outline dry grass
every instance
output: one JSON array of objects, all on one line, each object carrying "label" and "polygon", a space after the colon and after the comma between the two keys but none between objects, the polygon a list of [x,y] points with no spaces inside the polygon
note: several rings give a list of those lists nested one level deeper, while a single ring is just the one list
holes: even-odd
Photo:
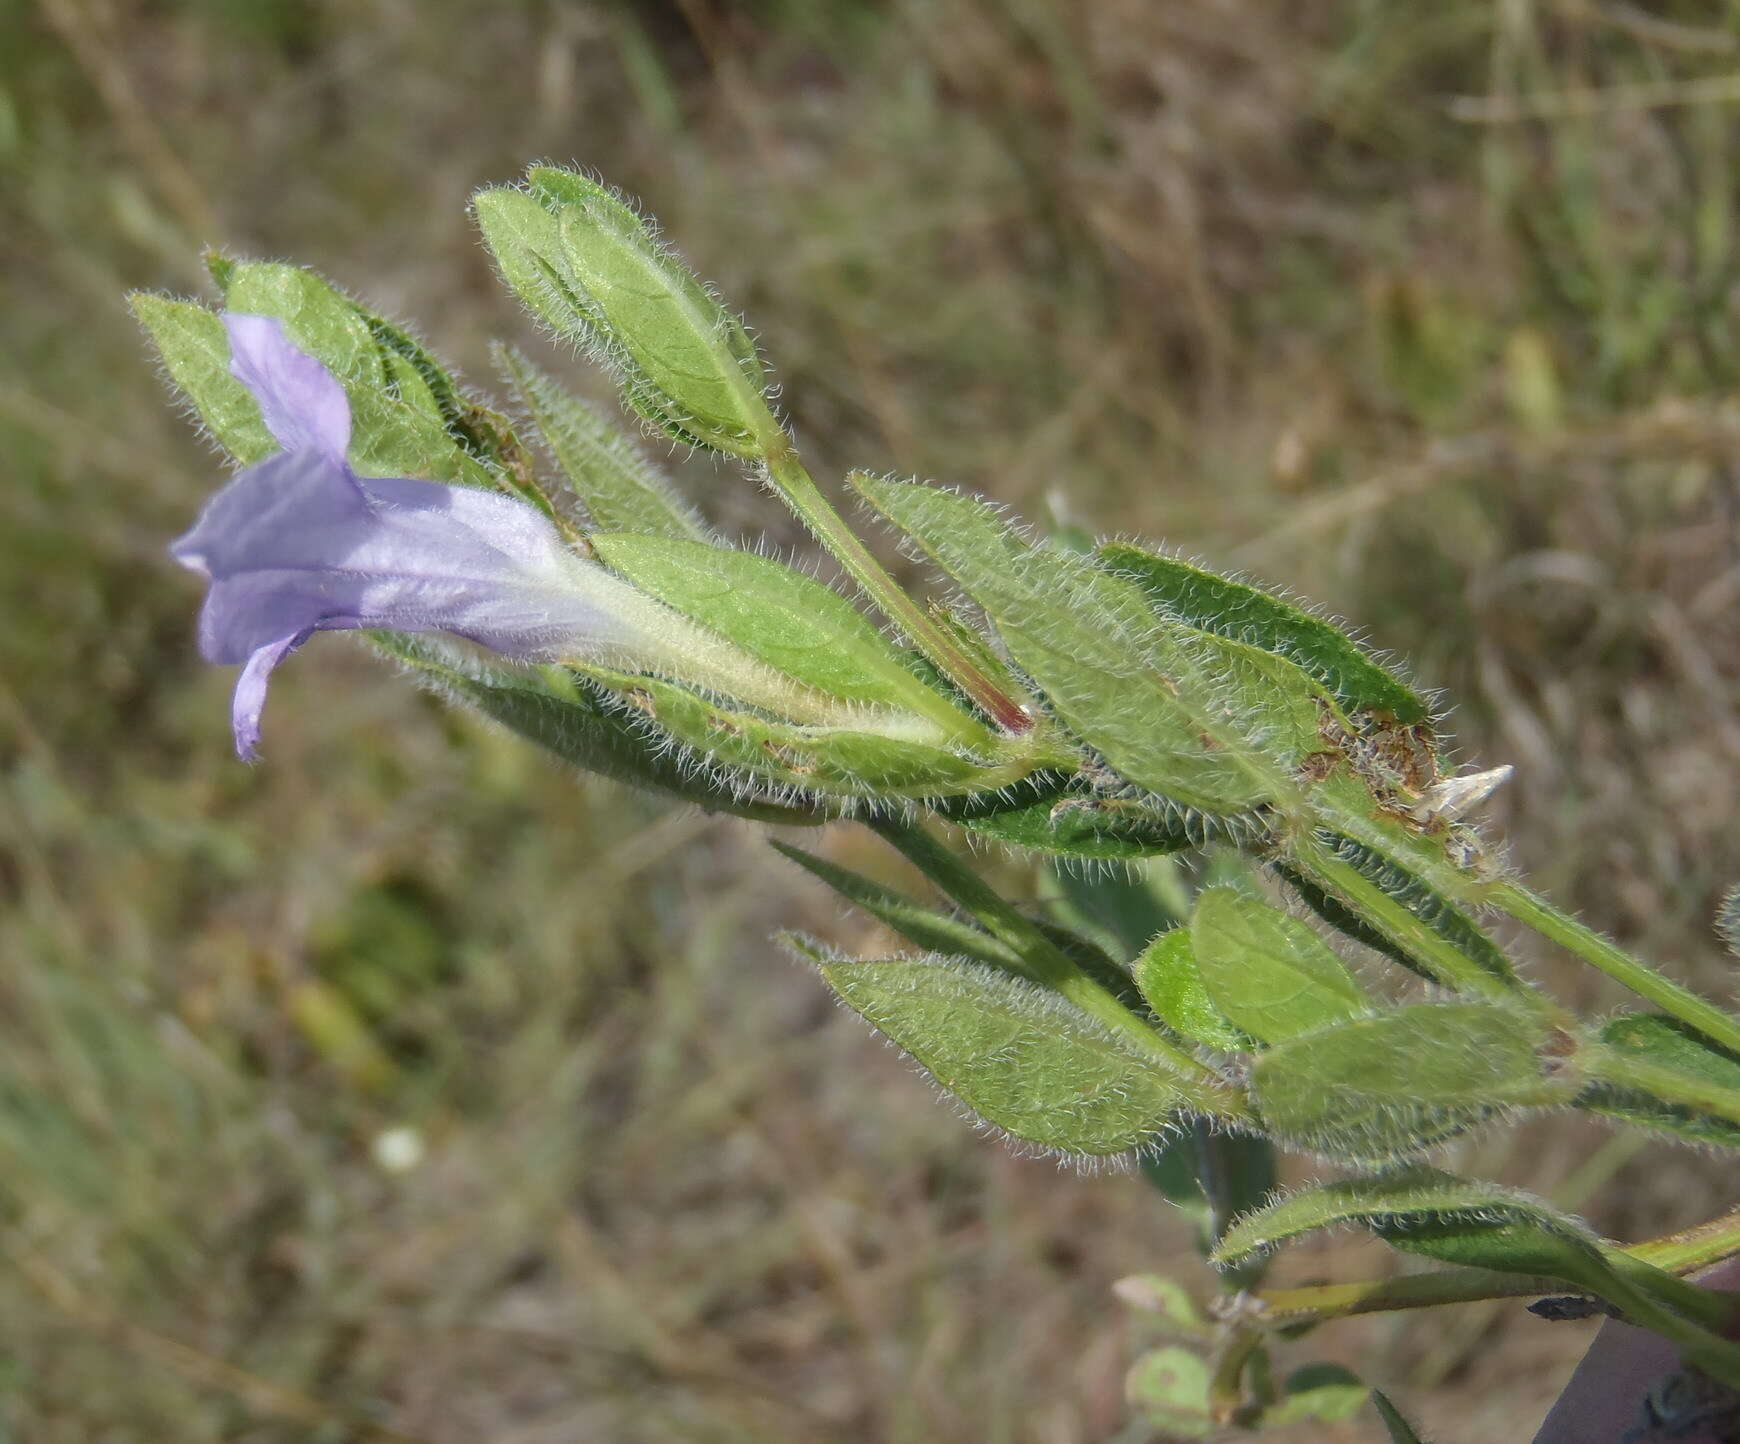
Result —
[{"label": "dry grass", "polygon": [[[975,1136],[764,941],[778,924],[871,941],[740,826],[671,816],[441,712],[339,642],[312,647],[275,688],[264,767],[228,759],[221,678],[192,656],[193,589],[161,557],[215,472],[167,409],[120,303],[125,286],[195,290],[200,244],[296,257],[405,317],[481,379],[486,336],[521,331],[469,232],[464,196],[537,155],[580,159],[642,196],[685,250],[759,325],[818,470],[862,463],[964,482],[1055,522],[1158,535],[1328,601],[1450,693],[1468,753],[1521,765],[1503,815],[1516,853],[1562,899],[1721,995],[1730,985],[1706,924],[1716,893],[1740,875],[1732,802],[1740,748],[1733,217],[1740,136],[1726,83],[1740,46],[1732,7],[1549,0],[1302,4],[924,0],[637,4],[0,0],[0,443],[0,900],[0,1438],[24,1441],[410,1440],[1096,1441],[1126,1438],[1119,1377],[1139,1335],[1106,1286],[1132,1269],[1193,1270],[1186,1231],[1136,1179],[1065,1176]],[[1414,1399],[1441,1441],[1524,1437],[1583,1336],[1502,1312],[1352,1326],[1314,1341]],[[1691,1222],[1723,1196],[1709,1161],[1659,1146],[1604,1156],[1592,1217],[1628,1237]],[[1479,1141],[1469,1162],[1545,1191],[1572,1187],[1593,1135],[1557,1125]],[[724,526],[797,536],[734,476],[694,466],[695,494]],[[1294,1274],[1382,1268],[1381,1255],[1341,1238],[1290,1264]],[[427,1155],[407,1172],[381,1166],[378,1139],[414,1127]]]}]

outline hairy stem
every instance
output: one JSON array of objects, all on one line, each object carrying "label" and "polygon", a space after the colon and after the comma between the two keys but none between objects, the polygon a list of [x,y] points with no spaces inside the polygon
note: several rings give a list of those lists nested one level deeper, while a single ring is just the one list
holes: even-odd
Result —
[{"label": "hairy stem", "polygon": [[818,538],[868,597],[944,675],[956,684],[1006,732],[1019,735],[1033,729],[1034,719],[1019,700],[1005,693],[950,635],[934,622],[897,584],[825,498],[794,452],[784,448],[767,456],[767,480],[811,532]]},{"label": "hairy stem", "polygon": [[1506,880],[1493,887],[1486,900],[1676,1018],[1730,1050],[1740,1051],[1740,1020],[1634,958],[1589,927],[1562,912],[1518,882]]},{"label": "hairy stem", "polygon": [[1147,1022],[1099,984],[1040,930],[930,835],[919,828],[894,819],[878,818],[867,823],[967,912],[1020,957],[1029,976],[1106,1025],[1180,1081],[1198,1110],[1230,1121],[1248,1117],[1241,1095],[1215,1070],[1164,1037]]}]

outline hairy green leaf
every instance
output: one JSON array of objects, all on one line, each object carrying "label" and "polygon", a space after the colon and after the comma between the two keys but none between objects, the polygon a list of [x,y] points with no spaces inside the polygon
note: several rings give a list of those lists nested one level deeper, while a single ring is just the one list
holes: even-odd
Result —
[{"label": "hairy green leaf", "polygon": [[239,462],[252,465],[277,451],[279,446],[266,429],[256,402],[246,388],[229,374],[230,345],[222,322],[214,312],[197,304],[153,293],[135,292],[128,297],[134,313],[150,335],[173,382],[186,397],[216,440]]},{"label": "hairy green leaf", "polygon": [[662,602],[712,628],[779,672],[829,696],[925,717],[939,726],[945,738],[966,745],[991,743],[985,728],[915,676],[883,634],[846,599],[828,587],[768,557],[694,541],[646,535],[600,533],[590,537],[594,549],[607,565]]},{"label": "hairy green leaf", "polygon": [[571,684],[564,692],[542,689],[527,674],[511,673],[472,662],[459,663],[449,649],[430,639],[373,631],[369,639],[389,655],[408,666],[421,681],[448,699],[469,705],[496,722],[584,770],[681,799],[710,811],[722,811],[766,822],[801,825],[822,820],[813,812],[756,798],[683,766],[620,713],[604,707],[590,691]]},{"label": "hairy green leaf", "polygon": [[1178,1110],[1181,1099],[1167,1078],[1104,1026],[1050,992],[981,963],[935,956],[920,960],[856,961],[825,957],[806,949],[841,999],[912,1056],[945,1088],[988,1122],[1018,1138],[1067,1153],[1094,1156],[1118,1154],[1151,1143]]},{"label": "hairy green leaf", "polygon": [[799,791],[875,799],[897,796],[925,797],[1001,786],[1008,776],[998,768],[929,741],[898,734],[918,725],[908,718],[881,718],[901,725],[889,733],[870,730],[880,719],[867,710],[861,723],[805,724],[773,720],[756,712],[716,702],[676,684],[591,663],[574,662],[571,668],[623,702],[625,708],[725,771]]},{"label": "hairy green leaf", "polygon": [[1261,1411],[1256,1424],[1259,1429],[1270,1429],[1308,1421],[1331,1423],[1348,1420],[1367,1403],[1371,1396],[1371,1389],[1348,1369],[1336,1364],[1320,1363],[1303,1367],[1291,1373],[1282,1385],[1282,1397]]},{"label": "hairy green leaf", "polygon": [[1235,814],[1291,794],[1293,770],[1320,745],[1317,684],[1287,659],[1158,616],[1135,583],[1078,555],[1032,545],[985,503],[957,493],[857,474],[852,481],[875,507],[916,541],[989,614],[1014,661],[1032,677],[1067,724],[1128,781],[1211,815]]},{"label": "hairy green leaf", "polygon": [[[1321,832],[1317,835],[1344,861],[1487,972],[1508,982],[1516,979],[1507,957],[1467,914],[1400,863],[1384,857],[1352,839]],[[1436,976],[1423,964],[1310,879],[1282,863],[1276,863],[1276,869],[1309,907],[1333,927],[1433,982]]]},{"label": "hairy green leaf", "polygon": [[1509,1109],[1569,1101],[1570,1087],[1547,1078],[1541,1051],[1546,1041],[1537,1023],[1525,1014],[1483,1003],[1414,1004],[1384,1014],[1341,1022],[1278,1044],[1259,1057],[1251,1084],[1262,1119],[1277,1138],[1333,1157],[1380,1164],[1415,1153]]},{"label": "hairy green leaf", "polygon": [[1489,1224],[1524,1223],[1591,1248],[1597,1240],[1583,1225],[1556,1212],[1544,1200],[1494,1185],[1462,1179],[1432,1167],[1414,1166],[1376,1175],[1309,1186],[1277,1198],[1238,1219],[1224,1236],[1212,1259],[1218,1265],[1229,1265],[1307,1233],[1346,1224],[1388,1228],[1398,1233],[1434,1221],[1469,1221]]},{"label": "hairy green leaf", "polygon": [[1382,1392],[1374,1389],[1370,1395],[1372,1403],[1385,1429],[1389,1444],[1424,1444],[1420,1435]]},{"label": "hairy green leaf", "polygon": [[1104,564],[1134,578],[1150,599],[1191,625],[1286,657],[1325,685],[1348,712],[1375,712],[1405,726],[1429,721],[1428,705],[1411,687],[1383,667],[1338,626],[1271,593],[1179,560],[1124,543],[1107,543],[1097,553]]},{"label": "hairy green leaf", "polygon": [[1158,935],[1138,957],[1133,970],[1137,984],[1154,1014],[1178,1033],[1208,1047],[1230,1053],[1249,1051],[1253,1041],[1243,1030],[1234,1026],[1214,1003],[1198,970],[1189,928],[1176,927]]},{"label": "hairy green leaf", "polygon": [[497,365],[561,471],[595,523],[603,529],[698,541],[708,540],[708,528],[634,442],[598,410],[568,392],[515,348],[496,345],[493,352]]},{"label": "hairy green leaf", "polygon": [[1207,888],[1199,897],[1189,929],[1196,971],[1208,999],[1230,1023],[1265,1042],[1277,1042],[1362,1013],[1368,1005],[1363,991],[1341,960],[1309,926],[1231,887]]},{"label": "hairy green leaf", "polygon": [[741,321],[659,240],[655,230],[616,193],[575,172],[540,165],[527,172],[533,196],[556,218],[561,262],[599,356],[620,373],[630,405],[647,417],[702,445],[745,457],[760,457],[784,436],[766,407],[765,380],[756,348]]}]

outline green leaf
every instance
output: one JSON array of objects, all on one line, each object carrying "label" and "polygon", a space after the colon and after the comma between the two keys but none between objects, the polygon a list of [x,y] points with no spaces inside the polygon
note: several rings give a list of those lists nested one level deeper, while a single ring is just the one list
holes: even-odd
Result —
[{"label": "green leaf", "polygon": [[1031,676],[1069,727],[1128,781],[1211,815],[1236,814],[1295,794],[1294,773],[1308,754],[1321,748],[1317,685],[1287,659],[1159,617],[1135,583],[1078,555],[1032,545],[982,501],[940,489],[854,474],[853,483],[880,512],[908,533],[990,616],[1016,664]]},{"label": "green leaf", "polygon": [[[1320,831],[1318,836],[1332,848],[1338,858],[1352,867],[1492,976],[1512,983],[1516,977],[1506,956],[1467,914],[1404,866],[1351,839]],[[1290,867],[1277,862],[1276,869],[1309,907],[1335,928],[1432,982],[1436,975],[1332,895]]]},{"label": "green leaf", "polygon": [[553,336],[570,341],[584,340],[593,322],[563,268],[557,218],[528,192],[516,187],[490,187],[473,194],[472,208],[487,247],[505,284],[512,290],[531,313]]},{"label": "green leaf", "polygon": [[642,533],[681,540],[708,541],[708,528],[633,441],[597,409],[574,397],[515,348],[497,345],[493,350],[498,369],[513,389],[517,401],[530,418],[554,460],[596,524],[606,530]]},{"label": "green leaf", "polygon": [[1327,1423],[1342,1422],[1354,1416],[1370,1399],[1372,1390],[1349,1370],[1333,1363],[1320,1363],[1302,1367],[1288,1376],[1282,1387],[1282,1398],[1262,1411],[1256,1423],[1258,1429],[1275,1428],[1308,1421]]},{"label": "green leaf", "polygon": [[599,558],[641,590],[720,633],[779,672],[836,699],[922,716],[938,724],[944,736],[963,745],[989,744],[990,736],[980,724],[918,678],[880,631],[847,600],[823,584],[767,557],[695,541],[648,535],[598,533],[589,538]]},{"label": "green leaf", "polygon": [[1051,785],[1040,797],[1014,805],[1002,794],[984,794],[943,810],[945,816],[968,830],[1011,847],[1029,849],[1058,856],[1094,860],[1127,860],[1178,852],[1201,840],[1200,829],[1194,838],[1174,809],[1162,811],[1130,799],[1096,797],[1082,784],[1047,773]]},{"label": "green leaf", "polygon": [[1212,1258],[1217,1265],[1231,1265],[1307,1233],[1349,1224],[1388,1229],[1388,1237],[1445,1221],[1491,1224],[1523,1223],[1555,1239],[1563,1239],[1592,1250],[1597,1240],[1581,1223],[1559,1214],[1544,1201],[1527,1194],[1460,1178],[1430,1167],[1414,1166],[1369,1177],[1340,1180],[1299,1189],[1242,1216],[1226,1233]]},{"label": "green leaf", "polygon": [[1176,927],[1155,937],[1137,959],[1133,971],[1138,986],[1154,1014],[1178,1033],[1208,1047],[1227,1053],[1251,1051],[1252,1043],[1248,1035],[1228,1021],[1209,995],[1197,967],[1189,928]]},{"label": "green leaf", "polygon": [[1366,996],[1344,964],[1309,926],[1231,887],[1207,888],[1199,897],[1189,930],[1196,971],[1207,997],[1233,1025],[1266,1042],[1277,1042],[1362,1013],[1367,1006]]},{"label": "green leaf", "polygon": [[1103,1025],[1048,991],[980,963],[934,956],[921,960],[857,961],[831,958],[794,943],[817,963],[827,981],[846,1003],[918,1061],[936,1081],[985,1120],[1017,1138],[1069,1154],[1105,1157],[1145,1146],[1167,1127],[1181,1100],[1168,1079]]},{"label": "green leaf", "polygon": [[1384,668],[1338,626],[1267,591],[1127,543],[1107,543],[1097,553],[1104,564],[1135,579],[1151,600],[1192,626],[1284,656],[1325,685],[1348,712],[1373,712],[1406,726],[1427,722],[1431,713],[1425,701],[1411,687]]},{"label": "green leaf", "polygon": [[1277,1138],[1336,1158],[1382,1164],[1431,1146],[1511,1108],[1569,1102],[1570,1085],[1547,1079],[1541,1051],[1547,1040],[1532,1018],[1488,1003],[1415,1004],[1376,1016],[1345,1021],[1280,1043],[1259,1057],[1252,1079],[1253,1095],[1265,1124]]},{"label": "green leaf", "polygon": [[[1600,1040],[1616,1052],[1740,1094],[1740,1058],[1708,1043],[1699,1034],[1674,1018],[1652,1014],[1631,1014],[1612,1019],[1601,1029]],[[1585,1090],[1576,1100],[1579,1107],[1706,1144],[1740,1148],[1740,1124],[1680,1104],[1663,1101],[1641,1090],[1599,1083]]]},{"label": "green leaf", "polygon": [[693,751],[699,760],[724,771],[801,792],[883,799],[893,796],[926,797],[998,787],[1009,781],[1009,772],[925,740],[869,730],[878,719],[867,712],[862,725],[810,725],[773,720],[755,712],[716,702],[676,684],[591,663],[574,662],[571,669],[622,701],[624,709]]},{"label": "green leaf", "polygon": [[571,684],[566,696],[532,685],[527,674],[511,673],[473,663],[457,664],[451,651],[427,639],[373,631],[368,636],[382,651],[408,666],[419,680],[446,698],[464,704],[580,768],[622,782],[667,794],[711,811],[722,811],[766,822],[803,825],[822,820],[811,811],[758,798],[685,766],[621,714],[605,708],[591,692]]},{"label": "green leaf", "polygon": [[1205,1360],[1185,1347],[1168,1346],[1145,1353],[1132,1366],[1126,1378],[1126,1396],[1130,1404],[1141,1412],[1152,1425],[1175,1437],[1204,1438],[1218,1430],[1210,1411],[1210,1369]]},{"label": "green leaf", "polygon": [[[972,922],[926,907],[896,890],[822,858],[775,840],[771,845],[897,933],[929,952],[961,955],[1005,970],[1017,976],[1027,976],[1027,967],[1019,954]],[[1040,925],[1049,938],[1098,983],[1127,1004],[1139,1007],[1141,1002],[1130,977],[1111,957],[1068,930]]]},{"label": "green leaf", "polygon": [[630,404],[645,416],[705,445],[737,456],[758,458],[785,439],[765,404],[766,382],[755,346],[742,323],[658,238],[656,230],[617,194],[573,171],[535,166],[527,173],[534,197],[557,218],[561,262],[582,301],[592,340],[623,380]]},{"label": "green leaf", "polygon": [[133,292],[128,298],[135,315],[149,333],[173,382],[187,398],[215,439],[239,462],[252,465],[277,451],[279,446],[266,429],[256,402],[246,388],[229,374],[230,346],[222,321],[215,313],[197,304],[151,293]]},{"label": "green leaf", "polygon": [[1423,1444],[1421,1437],[1382,1392],[1374,1389],[1370,1392],[1371,1401],[1385,1428],[1389,1444]]}]

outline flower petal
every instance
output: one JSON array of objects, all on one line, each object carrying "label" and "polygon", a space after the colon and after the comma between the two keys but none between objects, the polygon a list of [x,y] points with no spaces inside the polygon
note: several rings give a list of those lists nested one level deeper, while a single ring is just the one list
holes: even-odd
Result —
[{"label": "flower petal", "polygon": [[341,384],[317,359],[291,344],[281,321],[274,317],[225,312],[223,318],[231,344],[231,374],[249,390],[259,404],[266,427],[286,452],[316,452],[342,464],[349,444],[351,418],[348,400]]},{"label": "flower petal", "polygon": [[266,696],[270,672],[310,635],[305,632],[280,639],[258,649],[251,655],[238,678],[232,700],[232,730],[237,754],[244,762],[257,760],[260,735],[260,721]]}]

